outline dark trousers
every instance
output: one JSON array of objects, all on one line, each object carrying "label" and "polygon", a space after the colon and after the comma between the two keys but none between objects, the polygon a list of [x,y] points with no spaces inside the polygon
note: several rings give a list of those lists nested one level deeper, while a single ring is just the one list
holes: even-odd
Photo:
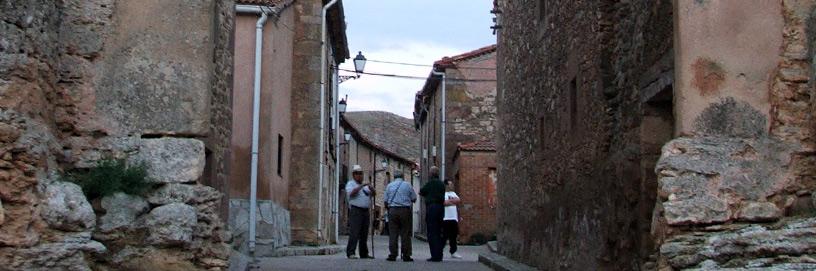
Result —
[{"label": "dark trousers", "polygon": [[413,215],[410,207],[393,207],[389,209],[388,216],[389,220],[388,224],[389,240],[389,251],[390,253],[389,258],[396,258],[398,250],[398,239],[401,239],[401,251],[403,259],[410,258],[412,254],[412,238],[411,234],[412,228],[412,217]]},{"label": "dark trousers", "polygon": [[351,206],[349,210],[349,223],[350,225],[349,238],[346,250],[347,256],[354,255],[356,247],[359,245],[359,257],[367,257],[368,255],[367,238],[369,230],[369,224],[370,218],[369,209]]},{"label": "dark trousers", "polygon": [[444,245],[442,235],[442,224],[444,216],[444,208],[442,204],[428,204],[426,210],[427,237],[430,248],[431,258],[433,260],[443,260],[443,252]]},{"label": "dark trousers", "polygon": [[452,254],[457,251],[457,239],[459,232],[458,222],[455,220],[443,220],[443,248],[448,242],[450,246],[450,253]]}]

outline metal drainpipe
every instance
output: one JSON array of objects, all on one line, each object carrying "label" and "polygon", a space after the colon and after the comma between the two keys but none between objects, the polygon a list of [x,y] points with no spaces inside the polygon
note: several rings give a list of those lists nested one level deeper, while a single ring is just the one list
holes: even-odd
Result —
[{"label": "metal drainpipe", "polygon": [[340,172],[340,135],[340,114],[338,106],[339,102],[339,73],[337,68],[340,68],[336,66],[333,72],[333,82],[334,92],[333,107],[335,108],[334,112],[335,144],[335,192],[333,196],[334,198],[334,206],[333,208],[335,229],[334,230],[334,241],[337,242],[339,235],[339,196]]},{"label": "metal drainpipe", "polygon": [[325,89],[327,73],[326,69],[327,55],[326,51],[327,49],[327,10],[339,1],[337,0],[333,0],[322,7],[321,18],[321,55],[320,96],[320,122],[318,162],[319,171],[319,186],[317,190],[318,198],[317,205],[318,213],[317,234],[319,239],[323,238],[322,229],[323,220],[322,213],[322,196],[324,180],[324,165],[323,160],[324,147],[325,115]]},{"label": "metal drainpipe", "polygon": [[254,253],[256,242],[256,224],[257,188],[258,166],[258,153],[260,106],[260,97],[262,60],[263,38],[263,28],[268,18],[267,13],[271,13],[271,10],[266,10],[259,6],[243,5],[236,5],[236,13],[249,13],[256,14],[260,16],[256,24],[254,68],[253,103],[252,143],[251,158],[250,202],[249,219],[249,242],[248,246],[251,253]]},{"label": "metal drainpipe", "polygon": [[432,74],[442,77],[441,104],[441,150],[440,152],[441,156],[440,179],[444,182],[446,177],[445,173],[446,167],[446,129],[446,76],[445,72],[439,72],[433,69]]}]

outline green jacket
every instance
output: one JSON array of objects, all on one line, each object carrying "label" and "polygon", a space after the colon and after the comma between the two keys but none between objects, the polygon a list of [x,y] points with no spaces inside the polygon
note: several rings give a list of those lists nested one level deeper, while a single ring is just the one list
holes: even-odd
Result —
[{"label": "green jacket", "polygon": [[426,204],[443,204],[444,200],[445,186],[438,178],[433,178],[422,187],[419,194],[423,197]]}]

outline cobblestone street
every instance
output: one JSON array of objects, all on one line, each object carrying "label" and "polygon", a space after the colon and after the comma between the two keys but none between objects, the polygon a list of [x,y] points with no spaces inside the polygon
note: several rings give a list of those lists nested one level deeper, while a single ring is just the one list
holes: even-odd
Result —
[{"label": "cobblestone street", "polygon": [[[450,259],[446,249],[444,262],[438,263],[427,262],[426,258],[430,258],[428,243],[415,239],[413,243],[414,262],[405,263],[401,261],[389,262],[385,260],[388,254],[388,237],[378,235],[375,239],[375,259],[347,259],[344,253],[322,256],[300,256],[276,258],[267,258],[260,261],[260,270],[289,270],[293,271],[302,270],[354,270],[358,271],[367,270],[471,270],[491,270],[478,262],[478,253],[488,250],[483,246],[460,246],[458,253],[464,257],[460,259]],[[346,244],[347,237],[340,237],[340,244]]]}]

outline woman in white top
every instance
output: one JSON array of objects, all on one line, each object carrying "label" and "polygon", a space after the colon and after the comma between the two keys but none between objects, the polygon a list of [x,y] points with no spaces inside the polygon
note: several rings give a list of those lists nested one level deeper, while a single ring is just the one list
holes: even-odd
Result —
[{"label": "woman in white top", "polygon": [[446,191],[444,197],[444,208],[443,231],[442,229],[444,245],[450,242],[450,253],[452,258],[463,258],[458,254],[456,253],[457,249],[457,239],[459,232],[458,221],[460,220],[458,215],[457,206],[461,201],[458,195],[453,190],[453,185],[450,181],[446,181]]}]

